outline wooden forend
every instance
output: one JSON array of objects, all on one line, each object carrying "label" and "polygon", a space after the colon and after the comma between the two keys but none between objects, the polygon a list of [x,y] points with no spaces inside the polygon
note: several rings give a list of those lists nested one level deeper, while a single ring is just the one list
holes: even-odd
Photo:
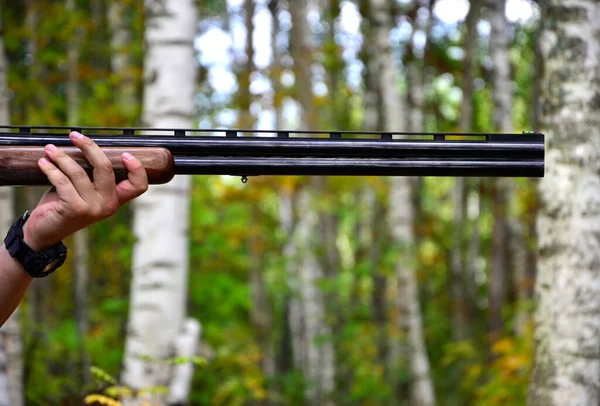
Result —
[{"label": "wooden forend", "polygon": [[[38,160],[44,157],[48,158],[44,151],[44,147],[14,146],[0,146],[0,186],[45,186],[50,184],[45,174],[39,169]],[[127,171],[122,162],[121,157],[122,153],[128,152],[141,161],[146,171],[150,184],[161,184],[168,183],[175,175],[174,159],[169,150],[164,148],[138,147],[101,147],[113,165],[117,183],[127,178]],[[82,152],[77,147],[59,147],[83,167],[92,180],[92,168],[85,158]]]}]

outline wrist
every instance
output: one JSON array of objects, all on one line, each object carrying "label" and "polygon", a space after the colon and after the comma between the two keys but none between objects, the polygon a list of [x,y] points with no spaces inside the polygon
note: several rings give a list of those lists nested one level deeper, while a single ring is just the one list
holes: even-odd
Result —
[{"label": "wrist", "polygon": [[55,245],[60,242],[60,240],[48,241],[48,239],[40,238],[39,227],[35,226],[40,223],[38,222],[39,217],[35,217],[29,214],[25,222],[22,227],[23,233],[23,240],[34,252],[38,253],[43,251]]},{"label": "wrist", "polygon": [[32,229],[30,225],[26,227],[29,216],[29,212],[25,212],[23,216],[19,217],[11,227],[4,240],[5,247],[12,258],[16,259],[22,266],[25,272],[36,278],[48,276],[64,263],[68,251],[65,245],[60,241],[53,245],[47,246],[37,238],[36,233],[32,233]]},{"label": "wrist", "polygon": [[37,241],[35,237],[35,232],[31,231],[30,227],[28,222],[26,222],[23,227],[23,240],[33,251],[37,252],[41,252],[45,248],[43,244]]},{"label": "wrist", "polygon": [[[25,281],[29,282],[33,279],[32,276],[25,272],[22,264],[10,255],[5,245],[6,244],[0,244],[0,264],[7,264],[2,266],[2,272],[9,275],[10,279],[21,279]],[[2,279],[2,275],[0,275],[0,279]]]}]

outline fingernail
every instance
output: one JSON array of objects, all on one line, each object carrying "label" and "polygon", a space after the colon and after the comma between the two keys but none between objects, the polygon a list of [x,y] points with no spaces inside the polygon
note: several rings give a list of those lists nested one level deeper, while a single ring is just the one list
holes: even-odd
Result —
[{"label": "fingernail", "polygon": [[51,144],[49,144],[45,147],[49,150],[52,151],[56,151],[58,149],[55,145]]},{"label": "fingernail", "polygon": [[49,162],[46,158],[42,158],[38,161],[43,165],[45,165],[49,163]]},{"label": "fingernail", "polygon": [[80,139],[84,136],[81,133],[77,132],[73,131],[75,132],[71,132],[71,134],[70,134],[72,138],[76,139]]},{"label": "fingernail", "polygon": [[134,157],[129,153],[126,152],[122,154],[123,158],[126,160],[130,160]]}]

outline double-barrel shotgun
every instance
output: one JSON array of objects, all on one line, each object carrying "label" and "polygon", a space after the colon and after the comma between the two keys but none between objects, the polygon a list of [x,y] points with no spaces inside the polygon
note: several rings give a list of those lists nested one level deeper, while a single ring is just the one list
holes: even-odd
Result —
[{"label": "double-barrel shotgun", "polygon": [[113,164],[117,180],[125,179],[127,175],[120,158],[122,152],[129,152],[140,160],[146,169],[150,184],[168,183],[176,175],[227,175],[240,176],[245,183],[249,176],[268,175],[365,176],[446,176],[475,177],[544,177],[544,134],[533,131],[506,134],[468,133],[440,133],[337,131],[285,131],[222,129],[180,129],[89,127],[15,126],[0,126],[0,186],[49,185],[47,178],[38,168],[37,161],[45,156],[44,145],[51,144],[58,146],[77,161],[91,174],[91,169],[80,150],[74,147],[68,137],[70,131],[79,131],[94,140],[105,152]]}]

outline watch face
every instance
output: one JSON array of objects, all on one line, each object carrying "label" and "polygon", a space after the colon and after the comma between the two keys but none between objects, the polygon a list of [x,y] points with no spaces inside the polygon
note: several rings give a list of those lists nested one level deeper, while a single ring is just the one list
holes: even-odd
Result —
[{"label": "watch face", "polygon": [[61,253],[60,255],[51,261],[41,270],[40,274],[45,275],[43,274],[51,273],[65,262],[66,258],[66,253]]},{"label": "watch face", "polygon": [[63,258],[57,258],[49,263],[42,271],[42,273],[46,273],[54,268],[62,259]]}]

